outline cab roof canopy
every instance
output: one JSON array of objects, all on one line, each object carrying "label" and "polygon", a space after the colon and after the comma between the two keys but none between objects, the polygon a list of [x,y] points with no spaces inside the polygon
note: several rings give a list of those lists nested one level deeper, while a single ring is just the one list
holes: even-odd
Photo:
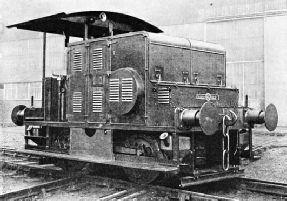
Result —
[{"label": "cab roof canopy", "polygon": [[127,15],[120,13],[104,11],[86,11],[84,12],[78,12],[66,14],[64,12],[49,16],[32,20],[25,22],[8,26],[6,27],[10,28],[15,27],[19,29],[29,30],[34,31],[64,35],[74,37],[90,38],[91,37],[96,38],[105,36],[137,31],[146,31],[156,33],[160,33],[163,31],[158,28],[138,18]]}]

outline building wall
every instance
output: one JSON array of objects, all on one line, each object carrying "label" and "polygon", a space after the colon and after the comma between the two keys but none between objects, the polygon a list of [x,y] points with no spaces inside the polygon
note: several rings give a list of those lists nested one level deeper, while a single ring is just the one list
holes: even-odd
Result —
[{"label": "building wall", "polygon": [[[31,37],[23,35],[18,39],[14,38],[14,39],[0,41],[1,58],[1,74],[0,81],[4,86],[3,90],[0,91],[1,95],[0,97],[1,105],[1,116],[0,123],[5,124],[11,124],[11,111],[15,106],[20,105],[31,106],[31,95],[34,99],[34,107],[41,107],[42,91],[43,60],[43,34],[35,35],[32,33]],[[65,74],[66,67],[65,62],[65,56],[64,37],[62,36],[47,34],[46,45],[46,62],[45,60],[46,69],[45,73],[46,77],[50,77],[54,74]]]},{"label": "building wall", "polygon": [[265,18],[265,32],[264,34],[265,38],[264,47],[264,57],[265,91],[265,102],[267,103],[272,102],[276,105],[279,112],[279,125],[287,126],[287,45],[287,16],[276,16],[272,17]]},{"label": "building wall", "polygon": [[236,19],[224,21],[206,22],[206,40],[212,42],[221,44],[226,48],[227,56],[227,86],[235,87],[240,90],[240,103],[244,103],[245,95],[249,95],[250,106],[257,109],[264,108],[264,84],[263,51],[263,19],[260,18],[249,19]]},{"label": "building wall", "polygon": [[284,45],[287,41],[287,13],[283,11],[279,14],[275,13],[268,13],[266,10],[266,15],[245,17],[233,19],[223,19],[213,22],[206,22],[206,40],[218,43],[225,46],[227,53],[227,84],[236,87],[240,89],[240,102],[244,103],[244,96],[249,95],[249,105],[254,108],[263,109],[270,103],[274,103],[277,107],[279,118],[278,126],[287,126],[286,107],[287,97],[283,95],[287,93],[287,81],[286,77],[287,73],[287,61],[286,57],[287,53],[287,49]]}]

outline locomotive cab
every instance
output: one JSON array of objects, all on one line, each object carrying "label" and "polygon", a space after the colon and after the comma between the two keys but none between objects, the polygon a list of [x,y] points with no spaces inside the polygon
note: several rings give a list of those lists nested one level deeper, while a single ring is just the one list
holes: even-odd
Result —
[{"label": "locomotive cab", "polygon": [[[223,47],[219,45],[159,34],[160,30],[153,26],[137,19],[139,27],[132,27],[136,23],[128,24],[126,15],[107,12],[90,12],[54,16],[13,26],[24,29],[47,30],[44,25],[39,29],[39,23],[48,20],[83,23],[84,30],[70,33],[77,37],[81,32],[85,40],[68,44],[67,59],[67,75],[57,78],[44,78],[43,108],[16,106],[12,112],[12,121],[18,125],[25,125],[25,148],[36,150],[34,154],[44,154],[40,151],[50,152],[50,157],[123,167],[130,180],[139,183],[150,183],[162,175],[177,176],[182,187],[236,176],[241,172],[240,161],[243,156],[252,157],[252,128],[254,124],[266,124],[267,129],[274,130],[277,124],[277,112],[274,105],[269,105],[265,112],[253,110],[246,103],[243,107],[238,105],[239,90],[226,87],[226,53]],[[104,37],[98,32],[102,30],[109,35]],[[249,146],[247,154],[243,150]],[[118,20],[124,19],[122,25]],[[90,34],[95,37],[88,39]],[[123,18],[113,18],[118,15]],[[58,31],[58,26],[54,31]]]}]

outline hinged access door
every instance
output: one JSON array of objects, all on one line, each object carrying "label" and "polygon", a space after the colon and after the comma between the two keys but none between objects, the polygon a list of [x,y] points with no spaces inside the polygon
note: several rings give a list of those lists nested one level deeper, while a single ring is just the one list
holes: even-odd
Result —
[{"label": "hinged access door", "polygon": [[68,73],[69,77],[68,82],[68,100],[67,104],[68,108],[68,113],[67,117],[68,121],[81,121],[81,122],[85,121],[86,106],[85,108],[86,100],[85,98],[86,94],[87,70],[87,58],[87,50],[86,46],[83,45],[85,44],[81,44],[76,46],[72,46],[69,53],[68,61]]},{"label": "hinged access door", "polygon": [[89,75],[90,73],[89,79],[88,90],[89,94],[88,99],[89,100],[88,105],[88,122],[106,122],[106,115],[105,86],[107,75],[106,73],[108,64],[108,51],[107,40],[101,40],[99,41],[95,41],[90,43],[89,50]]},{"label": "hinged access door", "polygon": [[110,123],[137,124],[145,124],[145,93],[144,93],[147,64],[147,38],[145,34],[141,33],[132,34],[123,36],[115,36],[112,40],[110,47],[111,57],[111,72],[107,82],[107,99],[108,112],[110,116]]},{"label": "hinged access door", "polygon": [[225,86],[225,54],[223,53],[212,52],[202,51],[192,50],[191,57],[192,55],[192,78],[191,83],[195,85],[202,85],[221,86]]}]

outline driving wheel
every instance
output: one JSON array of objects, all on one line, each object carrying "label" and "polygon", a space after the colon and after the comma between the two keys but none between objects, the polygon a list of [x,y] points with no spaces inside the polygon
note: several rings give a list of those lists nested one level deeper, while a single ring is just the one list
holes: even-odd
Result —
[{"label": "driving wheel", "polygon": [[[152,157],[150,158],[161,159],[165,158],[159,148],[158,141],[155,139],[149,136],[145,135],[133,135],[135,136],[131,136],[125,143],[127,147],[128,146],[137,150],[137,156]],[[156,180],[160,174],[160,172],[149,170],[129,168],[124,168],[124,170],[129,180],[135,183],[142,184],[147,184],[152,182]]]}]

